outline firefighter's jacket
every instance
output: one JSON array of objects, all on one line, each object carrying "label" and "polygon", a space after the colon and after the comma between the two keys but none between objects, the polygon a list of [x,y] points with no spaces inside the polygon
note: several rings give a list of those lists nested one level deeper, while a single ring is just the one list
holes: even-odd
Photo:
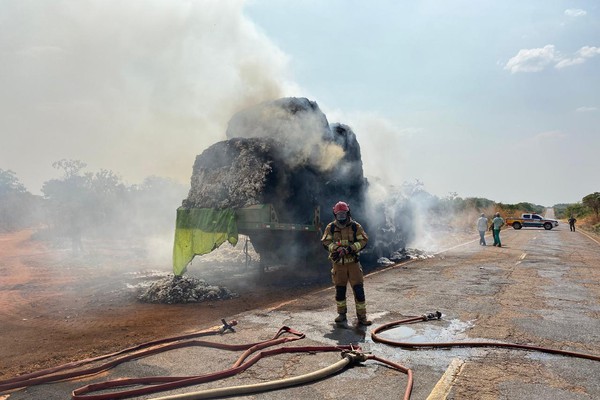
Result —
[{"label": "firefighter's jacket", "polygon": [[[336,264],[346,264],[358,262],[358,253],[366,247],[368,240],[368,236],[360,224],[354,220],[350,220],[345,226],[340,225],[336,220],[328,224],[325,230],[321,241],[323,245],[329,252],[329,259]],[[352,250],[350,254],[348,254],[336,260],[336,254],[339,246],[344,247],[350,246]]]}]

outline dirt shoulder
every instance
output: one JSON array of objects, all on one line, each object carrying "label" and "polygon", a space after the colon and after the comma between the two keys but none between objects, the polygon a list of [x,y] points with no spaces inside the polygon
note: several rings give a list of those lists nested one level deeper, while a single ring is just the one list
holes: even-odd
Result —
[{"label": "dirt shoulder", "polygon": [[115,248],[115,244],[89,243],[83,254],[76,255],[69,249],[51,248],[41,242],[30,240],[32,231],[23,231],[12,234],[0,235],[0,274],[2,278],[0,285],[0,380],[20,374],[122,349],[143,342],[201,329],[218,324],[220,320],[250,309],[265,307],[306,291],[306,287],[288,287],[283,290],[276,290],[267,281],[261,288],[250,284],[249,278],[240,280],[246,285],[232,288],[241,296],[233,299],[195,304],[146,304],[138,301],[136,287],[143,279],[157,273],[168,274],[168,267],[145,261],[134,248]]}]

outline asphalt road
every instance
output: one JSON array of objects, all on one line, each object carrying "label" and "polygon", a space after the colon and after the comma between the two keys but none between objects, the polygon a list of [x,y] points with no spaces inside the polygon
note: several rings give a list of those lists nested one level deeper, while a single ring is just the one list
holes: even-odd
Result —
[{"label": "asphalt road", "polygon": [[[332,321],[336,314],[332,288],[318,291],[264,310],[256,310],[229,317],[239,319],[237,332],[213,339],[229,343],[248,343],[269,338],[284,324],[307,334],[307,338],[290,345],[322,345],[357,344],[365,351],[408,367],[413,371],[415,381],[412,399],[600,399],[600,362],[529,351],[488,348],[467,348],[406,350],[372,342],[370,329],[385,323],[436,310],[442,311],[443,319],[404,326],[381,334],[395,340],[438,342],[484,340],[533,345],[600,355],[600,243],[580,232],[570,232],[567,224],[551,230],[525,228],[517,231],[510,228],[501,232],[503,248],[478,246],[478,234],[474,232],[472,241],[439,254],[431,259],[411,262],[371,274],[366,279],[366,293],[369,313],[375,324],[369,329],[335,327]],[[71,381],[35,387],[12,393],[8,399],[67,399],[71,390],[89,383],[130,376],[205,374],[230,367],[240,354],[205,348],[189,348],[164,353],[121,365],[104,374],[75,382]],[[407,377],[373,360],[316,383],[244,397],[260,399],[380,399],[401,398]],[[294,376],[322,368],[341,359],[337,353],[283,354],[261,361],[240,375],[217,382],[138,398],[145,399],[208,388],[247,384]]]}]

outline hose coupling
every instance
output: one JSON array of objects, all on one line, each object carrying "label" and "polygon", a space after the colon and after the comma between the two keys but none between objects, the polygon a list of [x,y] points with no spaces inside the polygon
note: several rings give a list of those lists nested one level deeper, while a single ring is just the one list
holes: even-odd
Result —
[{"label": "hose coupling", "polygon": [[367,353],[357,350],[345,350],[341,353],[342,358],[348,358],[351,360],[352,364],[358,364],[364,362],[366,362],[368,358]]},{"label": "hose coupling", "polygon": [[442,314],[441,312],[437,311],[433,312],[435,313],[427,313],[422,315],[423,320],[426,321],[437,319],[439,320],[441,318]]},{"label": "hose coupling", "polygon": [[225,319],[221,319],[223,326],[220,328],[219,333],[222,334],[226,333],[227,331],[234,332],[235,332],[235,329],[232,327],[236,325],[237,325],[238,322],[235,320],[233,320],[228,323]]}]

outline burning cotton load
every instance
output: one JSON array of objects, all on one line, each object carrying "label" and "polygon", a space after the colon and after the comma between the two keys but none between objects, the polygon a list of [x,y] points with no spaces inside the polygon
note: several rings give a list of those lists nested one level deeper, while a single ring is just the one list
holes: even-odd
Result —
[{"label": "burning cotton load", "polygon": [[[233,244],[237,243],[237,221],[243,209],[268,205],[277,215],[277,223],[316,225],[312,237],[288,230],[248,232],[255,249],[261,256],[261,263],[267,256],[279,263],[321,267],[328,263],[317,234],[321,226],[314,209],[321,209],[324,221],[330,219],[332,205],[341,200],[350,204],[353,215],[358,216],[372,239],[363,256],[368,256],[370,265],[375,265],[377,259],[403,247],[406,236],[404,228],[395,225],[395,220],[406,214],[400,208],[390,213],[385,202],[365,206],[365,195],[368,185],[363,173],[360,147],[353,131],[344,124],[330,124],[316,103],[304,98],[285,98],[262,104],[237,113],[231,119],[226,133],[228,140],[216,143],[197,156],[193,168],[190,192],[179,210],[174,251],[174,273],[181,275],[194,254],[206,254],[227,240]],[[196,246],[188,243],[198,236],[194,231],[213,232],[216,225],[220,234],[215,240],[208,234],[203,237],[213,240]]]},{"label": "burning cotton load", "polygon": [[185,208],[236,208],[265,203],[273,204],[278,213],[280,221],[300,222],[311,219],[313,207],[318,206],[327,210],[340,199],[344,199],[358,209],[362,206],[366,182],[363,175],[360,148],[353,132],[349,127],[337,124],[330,126],[325,116],[316,103],[304,98],[284,98],[239,112],[230,120],[227,132],[228,140],[214,144],[196,158],[188,198],[182,203]]},{"label": "burning cotton load", "polygon": [[[247,232],[255,249],[261,256],[261,263],[268,257],[270,262],[282,264],[325,263],[326,259],[319,243],[318,231],[321,226],[315,210],[331,210],[331,205],[342,199],[350,203],[354,210],[361,210],[367,181],[363,175],[360,149],[355,135],[349,127],[338,124],[330,125],[316,103],[304,98],[284,98],[242,111],[233,116],[226,132],[229,139],[215,144],[196,157],[189,194],[179,209],[174,254],[174,273],[179,276],[194,254],[205,254],[227,240],[234,245],[237,241],[236,219],[241,209],[256,205],[270,207],[277,223],[289,224],[288,228],[269,231],[269,227],[261,231]],[[313,226],[312,235],[300,234],[293,224]],[[216,240],[209,234],[194,234],[193,230],[207,232],[222,232]],[[190,245],[186,242],[200,236],[204,243]],[[274,246],[274,242],[285,243],[285,246]],[[212,229],[216,224],[220,228]]]}]

